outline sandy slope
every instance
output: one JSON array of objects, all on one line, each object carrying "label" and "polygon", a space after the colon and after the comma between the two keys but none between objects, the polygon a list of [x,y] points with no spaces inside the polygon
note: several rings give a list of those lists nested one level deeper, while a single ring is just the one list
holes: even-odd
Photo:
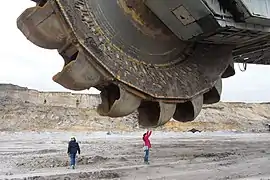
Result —
[{"label": "sandy slope", "polygon": [[[141,133],[110,135],[101,132],[96,134],[78,133],[25,133],[12,134],[8,133],[2,133],[0,143],[0,159],[1,163],[0,172],[0,179],[22,179],[26,177],[37,180],[46,179],[119,179],[123,180],[138,179],[165,179],[173,180],[183,179],[187,180],[198,179],[202,180],[207,179],[237,179],[250,177],[270,177],[270,152],[269,148],[270,144],[270,134],[241,134],[219,133],[200,133],[196,134],[186,133],[170,133],[154,132],[152,137],[153,147],[151,151],[151,165],[144,165],[142,162],[142,150]],[[71,134],[76,134],[80,142],[82,149],[82,153],[79,157],[77,169],[73,170],[67,169],[68,161],[66,154],[66,141]]]},{"label": "sandy slope", "polygon": [[[0,97],[0,130],[9,131],[36,130],[36,131],[43,130],[88,131],[135,131],[139,130],[135,114],[121,118],[112,118],[99,116],[94,109],[88,108],[79,108],[43,105],[39,105],[29,102],[25,103],[14,99],[11,97]],[[265,125],[266,123],[270,123],[270,104],[265,103],[263,104],[228,103],[227,103],[222,102],[213,105],[209,105],[204,107],[201,113],[195,121],[186,123],[182,123],[174,121],[168,123],[163,127],[157,129],[167,131],[187,131],[194,128],[204,131],[231,130],[250,132],[265,132],[267,129]]]},{"label": "sandy slope", "polygon": [[[44,130],[85,131],[137,131],[139,130],[137,122],[136,113],[122,118],[112,118],[99,116],[93,108],[98,105],[98,97],[93,98],[91,102],[85,102],[78,107],[72,107],[71,105],[75,103],[74,95],[67,93],[58,93],[50,94],[50,92],[40,92],[12,85],[0,85],[0,130],[11,131],[33,130],[37,131]],[[270,122],[270,104],[268,103],[255,104],[235,103],[228,103],[220,102],[220,103],[204,106],[200,114],[195,121],[187,123],[182,123],[174,121],[168,123],[163,127],[157,129],[167,131],[187,131],[194,128],[204,131],[215,131],[219,130],[263,132],[267,130],[265,124]],[[43,103],[44,94],[46,94],[47,99],[51,96],[51,100],[44,104]],[[70,106],[63,106],[63,102],[68,103]],[[57,103],[50,102],[54,99]],[[88,106],[89,103],[93,106]]]}]

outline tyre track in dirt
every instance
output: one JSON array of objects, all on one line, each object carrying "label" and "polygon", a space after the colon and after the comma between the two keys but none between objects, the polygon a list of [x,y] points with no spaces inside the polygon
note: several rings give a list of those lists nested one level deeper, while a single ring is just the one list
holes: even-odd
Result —
[{"label": "tyre track in dirt", "polygon": [[[24,143],[14,149],[17,152],[16,157],[6,153],[7,149],[3,147],[6,142],[0,140],[0,151],[2,163],[0,173],[0,179],[12,179],[16,180],[25,179],[45,180],[60,179],[119,179],[123,180],[138,179],[167,179],[218,179],[233,179],[266,175],[270,167],[270,134],[246,134],[245,136],[240,134],[230,134],[218,137],[214,133],[208,135],[198,134],[195,136],[191,134],[183,134],[184,138],[178,137],[163,138],[158,135],[152,139],[153,147],[150,153],[150,166],[143,165],[143,155],[142,148],[139,136],[125,138],[125,134],[114,138],[97,138],[86,141],[91,138],[91,134],[85,134],[81,137],[83,142],[81,145],[82,149],[82,154],[78,160],[78,169],[73,170],[67,169],[68,162],[68,158],[66,154],[66,145],[67,141],[62,141],[68,136],[60,133],[51,135],[55,140],[52,146],[45,146],[48,144],[47,137],[32,135],[33,141],[26,140],[29,144],[34,143],[36,149],[33,148],[30,154],[27,146],[24,150]],[[19,141],[23,141],[24,137],[20,137]],[[14,144],[18,145],[16,142],[12,141]],[[36,144],[37,139],[39,143]]]}]

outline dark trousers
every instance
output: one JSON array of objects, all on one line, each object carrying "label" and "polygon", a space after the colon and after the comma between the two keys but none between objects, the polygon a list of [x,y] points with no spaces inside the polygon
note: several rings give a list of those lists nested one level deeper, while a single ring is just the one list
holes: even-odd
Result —
[{"label": "dark trousers", "polygon": [[70,153],[70,165],[73,166],[71,165],[75,166],[76,160],[76,153],[72,153],[71,155]]},{"label": "dark trousers", "polygon": [[149,160],[149,149],[145,150],[144,151],[144,162],[148,162]]}]

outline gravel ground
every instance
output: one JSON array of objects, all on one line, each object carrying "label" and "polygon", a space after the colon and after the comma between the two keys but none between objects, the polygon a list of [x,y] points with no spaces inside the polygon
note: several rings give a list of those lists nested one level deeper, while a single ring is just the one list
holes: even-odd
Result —
[{"label": "gravel ground", "polygon": [[[143,160],[142,143],[141,136],[143,132],[135,133],[122,133],[108,135],[104,132],[90,133],[54,132],[21,132],[15,133],[1,132],[0,149],[0,179],[33,179],[37,180],[56,179],[118,179],[125,180],[156,179],[177,180],[181,179],[190,180],[198,179],[202,180],[207,179],[270,179],[270,134],[265,133],[257,134],[219,132],[209,133],[175,133],[153,132],[151,139],[153,146],[150,153],[150,165],[144,165]],[[81,145],[82,153],[78,158],[78,165],[75,170],[68,169],[68,158],[66,152],[68,140],[71,135],[75,135]]]}]

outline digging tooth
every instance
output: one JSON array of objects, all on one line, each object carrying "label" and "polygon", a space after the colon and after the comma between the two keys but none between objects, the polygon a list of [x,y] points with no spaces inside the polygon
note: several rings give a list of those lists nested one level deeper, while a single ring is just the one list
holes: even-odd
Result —
[{"label": "digging tooth", "polygon": [[20,16],[17,20],[17,26],[21,31],[27,38],[29,40],[36,45],[43,48],[50,49],[57,49],[61,47],[65,42],[67,38],[67,34],[66,29],[67,29],[62,21],[57,15],[52,5],[53,1],[50,1],[50,3],[48,2],[42,7],[38,6],[26,9]]},{"label": "digging tooth", "polygon": [[194,120],[199,114],[202,108],[203,104],[203,97],[201,94],[190,101],[188,101],[184,103],[178,103],[176,107],[176,110],[173,117],[176,120],[182,122],[186,122]]},{"label": "digging tooth", "polygon": [[219,102],[221,97],[222,87],[222,80],[221,78],[217,80],[215,86],[208,92],[204,94],[204,99],[203,103],[206,104],[210,104]]},{"label": "digging tooth", "polygon": [[225,71],[222,75],[222,78],[227,78],[235,75],[234,62],[232,55],[230,58],[230,64],[229,62],[228,66]]},{"label": "digging tooth", "polygon": [[103,82],[107,80],[106,79],[93,65],[89,63],[87,55],[86,55],[82,49],[79,49],[74,60],[71,60],[71,62],[67,62],[67,59],[65,63],[66,64],[61,72],[57,73],[53,78],[54,81],[69,89],[74,90],[81,90],[88,89],[91,87],[98,85]]},{"label": "digging tooth", "polygon": [[123,87],[111,84],[105,88],[101,91],[101,97],[102,103],[99,105],[97,110],[100,115],[112,117],[120,117],[128,115],[135,111],[139,106],[141,102],[141,98],[138,97],[126,91]]},{"label": "digging tooth", "polygon": [[156,102],[144,101],[144,103],[143,101],[138,109],[139,114],[138,117],[139,125],[142,127],[156,127],[161,126],[168,122],[172,117],[174,113],[176,108],[176,104],[172,104],[160,102]]}]

